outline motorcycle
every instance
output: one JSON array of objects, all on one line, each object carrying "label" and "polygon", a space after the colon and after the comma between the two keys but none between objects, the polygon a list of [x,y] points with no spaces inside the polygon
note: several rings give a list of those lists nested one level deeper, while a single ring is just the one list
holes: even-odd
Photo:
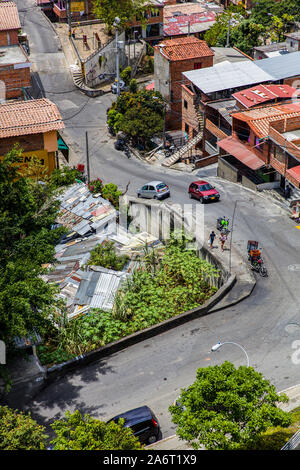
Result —
[{"label": "motorcycle", "polygon": [[129,158],[131,157],[131,152],[128,146],[125,144],[124,148],[124,152],[128,159]]},{"label": "motorcycle", "polygon": [[268,273],[267,269],[264,265],[264,263],[263,259],[261,255],[261,250],[258,249],[258,242],[256,241],[248,241],[248,260],[250,264],[251,269],[257,272],[263,277],[267,277]]},{"label": "motorcycle", "polygon": [[228,234],[230,232],[229,227],[229,219],[225,217],[219,217],[217,220],[217,224],[216,228],[222,233]]}]

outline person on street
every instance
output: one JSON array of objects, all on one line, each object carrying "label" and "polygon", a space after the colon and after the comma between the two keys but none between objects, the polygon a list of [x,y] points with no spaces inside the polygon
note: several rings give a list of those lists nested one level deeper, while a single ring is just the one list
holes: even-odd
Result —
[{"label": "person on street", "polygon": [[224,250],[224,245],[227,239],[227,235],[225,233],[221,233],[220,237],[221,249],[223,253]]},{"label": "person on street", "polygon": [[213,245],[216,235],[214,231],[212,231],[209,236],[210,246],[211,250],[213,247]]},{"label": "person on street", "polygon": [[291,188],[289,184],[288,184],[285,189],[285,199],[288,199],[290,197],[291,193]]}]

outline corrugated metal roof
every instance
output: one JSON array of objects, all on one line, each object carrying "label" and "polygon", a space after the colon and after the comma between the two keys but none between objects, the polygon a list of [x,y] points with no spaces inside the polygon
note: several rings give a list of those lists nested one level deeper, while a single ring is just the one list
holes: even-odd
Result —
[{"label": "corrugated metal roof", "polygon": [[184,72],[182,74],[198,88],[207,94],[228,89],[233,89],[249,85],[273,80],[273,77],[268,73],[251,61],[231,62],[225,61],[217,64],[212,67]]},{"label": "corrugated metal roof", "polygon": [[296,166],[287,170],[287,173],[293,177],[294,179],[300,183],[300,165]]},{"label": "corrugated metal roof", "polygon": [[264,162],[251,151],[240,142],[236,139],[234,137],[230,136],[218,142],[219,147],[227,152],[232,155],[248,167],[252,169],[252,170],[256,170],[264,166]]},{"label": "corrugated metal roof", "polygon": [[263,71],[273,77],[273,81],[296,76],[300,75],[300,51],[290,53],[279,56],[269,58],[255,61],[255,64]]}]

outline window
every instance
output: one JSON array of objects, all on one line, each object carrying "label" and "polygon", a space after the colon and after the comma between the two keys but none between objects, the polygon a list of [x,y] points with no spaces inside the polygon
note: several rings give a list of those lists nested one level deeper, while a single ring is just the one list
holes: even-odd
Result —
[{"label": "window", "polygon": [[189,126],[186,122],[185,124],[185,131],[188,135],[189,133]]},{"label": "window", "polygon": [[153,10],[155,11],[151,11],[150,16],[152,17],[156,17],[160,16],[160,14],[159,10]]},{"label": "window", "polygon": [[184,108],[187,109],[188,108],[188,104],[186,100],[184,100]]},{"label": "window", "polygon": [[202,63],[194,63],[194,69],[200,69],[202,67]]}]

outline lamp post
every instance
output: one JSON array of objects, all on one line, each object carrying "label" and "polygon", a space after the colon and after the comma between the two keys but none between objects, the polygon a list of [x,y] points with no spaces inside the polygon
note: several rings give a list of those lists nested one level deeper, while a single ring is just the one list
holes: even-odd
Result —
[{"label": "lamp post", "polygon": [[247,367],[251,366],[250,365],[250,363],[248,355],[246,351],[240,344],[233,342],[226,342],[222,343],[219,341],[218,343],[213,346],[212,345],[211,351],[213,352],[217,350],[224,345],[228,344],[232,344],[240,348],[244,353],[246,357],[247,361]]},{"label": "lamp post", "polygon": [[117,90],[117,96],[121,95],[120,94],[120,79],[119,60],[119,49],[118,36],[119,38],[118,31],[118,26],[120,23],[120,19],[117,17],[115,17],[113,25],[116,29],[116,35],[115,39],[116,43],[116,72]]}]

